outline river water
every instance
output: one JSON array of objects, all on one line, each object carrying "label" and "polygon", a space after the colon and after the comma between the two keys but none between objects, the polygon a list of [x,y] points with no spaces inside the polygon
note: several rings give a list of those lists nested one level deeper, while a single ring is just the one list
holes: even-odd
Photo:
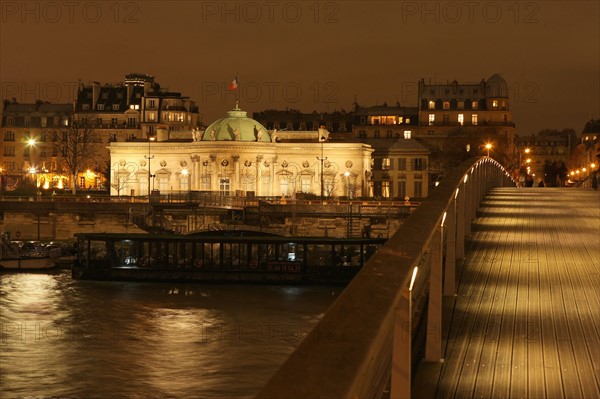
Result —
[{"label": "river water", "polygon": [[47,273],[3,273],[0,277],[0,397],[71,398],[246,398],[254,396],[317,322],[343,288],[337,287],[254,285],[231,285],[167,283],[97,282],[71,280],[69,269]]}]

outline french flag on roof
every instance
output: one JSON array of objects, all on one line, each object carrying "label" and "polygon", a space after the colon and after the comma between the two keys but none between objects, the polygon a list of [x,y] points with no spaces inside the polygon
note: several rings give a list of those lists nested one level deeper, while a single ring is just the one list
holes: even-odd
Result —
[{"label": "french flag on roof", "polygon": [[237,90],[239,85],[239,81],[237,75],[236,76],[230,84],[229,83],[228,90]]}]

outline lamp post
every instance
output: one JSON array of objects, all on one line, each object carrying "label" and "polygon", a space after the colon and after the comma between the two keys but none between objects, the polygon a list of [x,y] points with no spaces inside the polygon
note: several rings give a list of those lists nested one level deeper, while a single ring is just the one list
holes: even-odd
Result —
[{"label": "lamp post", "polygon": [[151,181],[150,181],[152,177],[151,170],[151,161],[154,157],[154,155],[151,155],[151,142],[155,140],[155,136],[149,133],[148,136],[148,155],[144,157],[149,160],[148,161],[148,200],[150,203],[151,185]]},{"label": "lamp post", "polygon": [[347,191],[348,203],[348,212],[347,231],[347,236],[349,239],[351,234],[352,210],[351,198],[350,177],[350,173],[351,172],[347,171],[343,173],[346,178]]},{"label": "lamp post", "polygon": [[[34,165],[33,158],[32,154],[30,154],[30,166],[29,173],[32,174],[32,179],[34,182],[34,187],[36,191],[36,199],[39,203],[40,200],[40,194],[38,184],[38,179],[37,170]],[[37,229],[37,240],[40,241],[40,217],[39,204],[36,207]],[[31,151],[35,150],[36,140],[32,138],[28,138],[27,144]]]},{"label": "lamp post", "polygon": [[[37,229],[37,239],[39,242],[40,238],[40,214],[39,205],[38,203],[36,207]],[[37,175],[37,171],[35,167],[30,167],[29,172],[32,176],[36,189],[36,193],[37,191],[38,180]],[[39,203],[40,199],[39,195],[36,195],[36,199]]]},{"label": "lamp post", "polygon": [[317,157],[318,160],[320,160],[320,194],[321,200],[323,199],[324,195],[324,170],[323,172],[324,164],[324,160],[328,159],[324,156],[324,143],[327,138],[326,134],[325,133],[325,129],[321,126],[318,131],[319,136],[319,140],[321,144],[321,158]]}]

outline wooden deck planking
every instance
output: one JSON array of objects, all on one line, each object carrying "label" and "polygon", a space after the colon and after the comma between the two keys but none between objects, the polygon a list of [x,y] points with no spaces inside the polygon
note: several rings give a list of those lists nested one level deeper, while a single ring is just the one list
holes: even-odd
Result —
[{"label": "wooden deck planking", "polygon": [[[568,327],[571,340],[575,363],[575,370],[571,377],[574,382],[578,382],[582,393],[582,397],[600,397],[600,390],[597,383],[586,337],[583,324],[588,324],[591,319],[586,323],[586,312],[579,311],[586,308],[588,303],[587,291],[593,291],[595,287],[586,285],[588,281],[585,277],[586,264],[577,262],[578,257],[573,248],[577,243],[577,234],[568,235],[572,223],[563,220],[560,227],[564,230],[562,236],[570,236],[566,242],[570,244],[564,250],[565,263],[568,267],[564,269],[565,285],[567,289],[564,289],[565,301],[568,318]],[[593,342],[594,334],[590,338]]]},{"label": "wooden deck planking", "polygon": [[489,300],[490,314],[487,323],[483,346],[481,353],[480,367],[477,373],[477,378],[473,396],[484,398],[491,397],[492,393],[492,386],[488,381],[493,381],[496,371],[497,359],[502,321],[502,314],[498,309],[494,309],[493,305],[497,302],[502,304],[506,295],[506,284],[503,280],[508,275],[501,270],[508,265],[503,264],[504,259],[499,252],[503,250],[508,243],[509,236],[508,231],[500,235],[496,252],[493,258],[493,267],[489,272],[494,275],[494,279],[490,280],[488,302]]},{"label": "wooden deck planking", "polygon": [[[598,193],[580,190],[556,189],[499,189],[489,196],[483,207],[483,216],[475,223],[473,239],[464,264],[458,288],[457,310],[451,322],[446,351],[446,362],[441,370],[437,397],[519,397],[540,398],[573,397],[600,398],[599,370],[600,354],[599,266],[600,204]],[[573,201],[584,206],[572,207]]]},{"label": "wooden deck planking", "polygon": [[[554,324],[554,318],[551,313],[552,305],[552,299],[551,294],[553,277],[545,266],[549,264],[550,259],[554,259],[554,254],[552,254],[544,248],[540,252],[540,260],[544,267],[540,267],[540,305],[542,314],[541,321],[541,341],[536,349],[542,352],[544,365],[543,370],[545,378],[545,383],[546,395],[539,397],[556,398],[560,398],[564,396],[562,386],[562,380],[559,356],[558,355],[558,346]],[[549,230],[541,231],[541,241],[550,242],[550,234]]]},{"label": "wooden deck planking", "polygon": [[[484,274],[482,270],[484,261],[480,261],[485,256],[485,252],[480,252],[473,258],[478,262],[480,269],[478,270],[474,268],[473,272],[467,274],[461,273],[460,283],[462,293],[457,296],[454,307],[452,321],[461,327],[450,331],[446,348],[446,356],[447,361],[444,368],[445,378],[449,381],[458,382],[463,367],[470,367],[470,364],[465,360],[466,352],[469,343],[474,321],[474,317],[469,317],[470,304],[478,299],[473,291],[473,287],[477,286],[476,276]],[[457,384],[447,384],[442,387],[443,389],[437,394],[442,398],[452,398],[456,396]],[[452,356],[455,352],[459,356]],[[485,238],[485,234],[481,235]]]}]

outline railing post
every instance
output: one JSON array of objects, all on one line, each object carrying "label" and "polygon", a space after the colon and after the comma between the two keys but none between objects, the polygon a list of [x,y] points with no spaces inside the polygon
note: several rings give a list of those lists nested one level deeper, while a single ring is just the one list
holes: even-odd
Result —
[{"label": "railing post", "polygon": [[471,221],[475,219],[477,210],[479,205],[478,198],[479,194],[477,190],[479,180],[477,174],[477,168],[471,168],[470,180],[472,181],[470,194],[471,194],[470,205],[470,209],[469,232],[469,236],[471,232]]},{"label": "railing post", "polygon": [[456,250],[457,222],[456,224],[457,202],[457,198],[459,191],[458,188],[455,192],[455,196],[447,210],[447,218],[446,223],[447,227],[446,240],[446,250],[444,280],[444,295],[455,295],[456,291]]},{"label": "railing post", "polygon": [[403,288],[402,296],[395,310],[394,326],[393,331],[392,366],[391,377],[391,386],[390,399],[410,399],[411,395],[411,385],[412,353],[411,349],[412,343],[412,297],[411,286]]},{"label": "railing post", "polygon": [[473,175],[467,172],[467,178],[464,182],[464,191],[465,189],[464,198],[464,214],[463,218],[464,230],[464,235],[468,237],[471,233],[471,217],[472,212],[471,210],[472,202],[473,180]]},{"label": "railing post", "polygon": [[456,226],[456,259],[464,259],[465,255],[464,241],[465,239],[465,204],[467,195],[466,190],[466,183],[463,182],[462,186],[458,190],[459,190],[457,198]]},{"label": "railing post", "polygon": [[[430,250],[432,253],[431,259],[429,297],[427,319],[427,328],[425,358],[426,361],[430,361],[437,362],[441,360],[442,348],[442,277],[443,247],[444,225],[445,220],[443,220],[440,226],[436,229],[430,244]],[[448,216],[446,212],[444,219]]]}]

